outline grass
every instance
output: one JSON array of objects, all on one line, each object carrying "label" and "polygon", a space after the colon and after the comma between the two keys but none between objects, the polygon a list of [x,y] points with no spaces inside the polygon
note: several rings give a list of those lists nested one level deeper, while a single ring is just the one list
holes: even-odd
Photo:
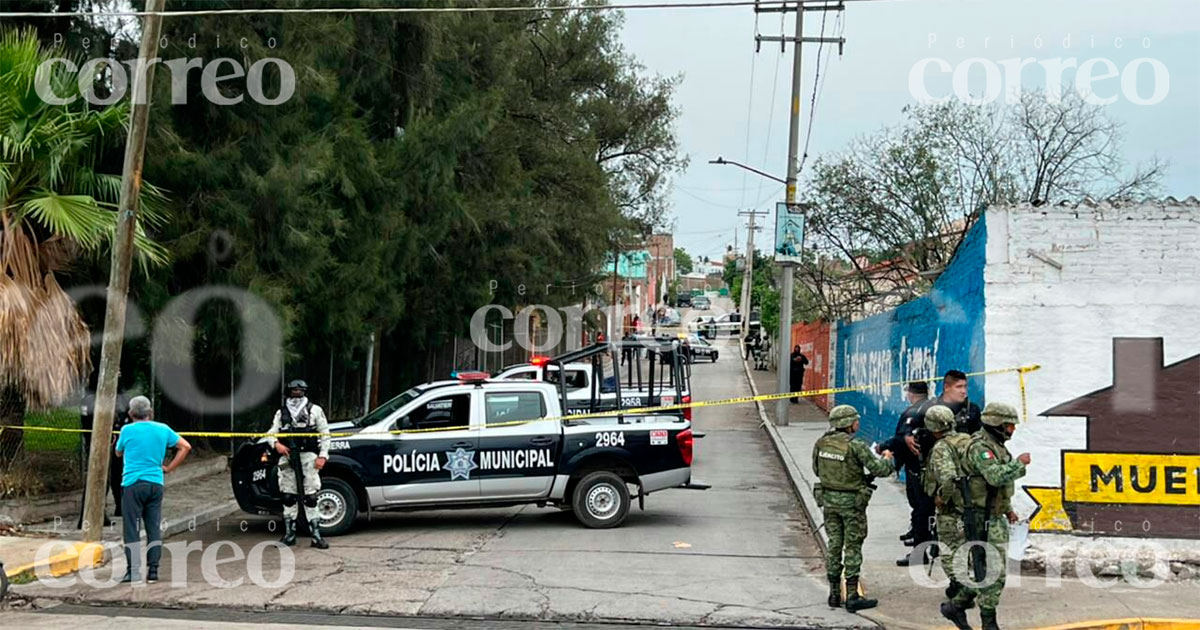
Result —
[{"label": "grass", "polygon": [[[79,450],[81,445],[81,433],[66,433],[35,431],[25,431],[23,436],[25,449],[29,452],[52,452],[61,451],[74,452]],[[25,415],[24,422],[25,426],[38,427],[47,427],[80,429],[80,416],[77,408],[61,408],[42,412],[29,412]]]}]

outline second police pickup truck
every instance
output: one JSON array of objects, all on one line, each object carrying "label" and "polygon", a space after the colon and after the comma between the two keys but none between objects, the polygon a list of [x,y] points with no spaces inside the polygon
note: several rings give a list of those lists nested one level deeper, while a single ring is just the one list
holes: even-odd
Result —
[{"label": "second police pickup truck", "polygon": [[[499,380],[534,380],[558,384],[560,371],[565,375],[566,414],[579,414],[626,408],[670,406],[676,403],[685,404],[691,402],[690,381],[691,368],[687,346],[666,336],[656,338],[647,336],[633,341],[616,341],[609,345],[601,344],[587,347],[550,358],[535,355],[530,362],[505,367],[495,378]],[[620,350],[624,363],[602,361],[603,356],[610,348]],[[684,408],[673,412],[691,420],[691,408]]]},{"label": "second police pickup truck", "polygon": [[[326,534],[346,533],[360,516],[386,510],[498,507],[527,504],[572,510],[581,524],[593,528],[617,527],[625,520],[634,497],[643,508],[645,495],[670,488],[705,489],[709,486],[692,481],[694,435],[690,421],[675,413],[622,415],[577,419],[564,415],[565,386],[546,382],[494,380],[484,373],[460,373],[457,380],[434,382],[412,388],[350,425],[331,425],[331,432],[353,434],[333,437],[317,500]],[[280,514],[277,466],[263,439],[241,445],[231,467],[233,490],[241,508],[249,513]]]}]

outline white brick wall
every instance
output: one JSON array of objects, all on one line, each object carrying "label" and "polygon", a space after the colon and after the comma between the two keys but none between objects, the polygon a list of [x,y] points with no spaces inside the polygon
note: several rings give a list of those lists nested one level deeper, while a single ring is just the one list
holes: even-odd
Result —
[{"label": "white brick wall", "polygon": [[[1085,420],[1036,417],[1049,407],[1112,384],[1112,337],[1163,337],[1166,364],[1200,353],[1200,202],[1192,198],[1182,202],[1174,201],[1091,205],[994,208],[987,212],[987,262],[985,268],[985,365],[990,369],[1037,363],[1043,368],[1027,376],[1029,423],[1020,429],[1010,446],[1014,453],[1031,452],[1034,463],[1023,483],[1030,485],[1060,485],[1060,449],[1086,447]],[[985,399],[1021,404],[1016,375],[988,376]],[[1017,511],[1028,516],[1034,504],[1018,492]],[[1058,263],[1060,269],[1038,257]]]}]

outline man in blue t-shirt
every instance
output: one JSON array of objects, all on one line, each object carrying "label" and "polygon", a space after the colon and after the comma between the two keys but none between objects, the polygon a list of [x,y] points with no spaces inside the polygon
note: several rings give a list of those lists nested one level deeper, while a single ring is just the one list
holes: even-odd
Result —
[{"label": "man in blue t-shirt", "polygon": [[[140,542],[139,520],[144,523],[147,534],[147,583],[158,582],[158,569],[162,551],[161,518],[164,482],[164,473],[170,473],[180,465],[191,449],[191,445],[167,425],[152,421],[153,412],[150,400],[143,396],[137,396],[130,401],[128,414],[130,422],[122,428],[115,449],[116,455],[124,460],[122,484],[123,530],[127,568],[122,583],[133,582],[133,561],[135,554],[140,559]],[[178,450],[169,464],[162,465],[167,449],[173,447]]]}]

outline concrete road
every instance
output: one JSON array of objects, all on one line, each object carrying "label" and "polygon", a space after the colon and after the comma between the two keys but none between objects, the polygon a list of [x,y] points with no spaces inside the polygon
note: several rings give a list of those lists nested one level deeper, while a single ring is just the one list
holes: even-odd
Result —
[{"label": "concrete road", "polygon": [[[352,614],[651,623],[655,624],[845,628],[875,627],[866,619],[827,607],[820,556],[776,456],[761,429],[753,404],[695,410],[695,428],[708,435],[696,444],[695,477],[713,485],[709,491],[670,490],[647,497],[645,512],[634,510],[622,527],[611,530],[584,530],[570,513],[532,507],[491,510],[377,514],[347,535],[332,539],[328,552],[296,546],[294,577],[283,584],[259,586],[280,576],[280,556],[273,550],[266,552],[261,576],[250,572],[244,558],[218,566],[219,579],[242,582],[236,589],[210,584],[218,575],[204,576],[200,553],[163,557],[163,583],[98,589],[81,585],[55,589],[39,583],[17,588],[22,595],[91,603],[107,602],[148,606],[196,607],[217,606],[246,610],[305,611]],[[249,553],[257,543],[278,538],[266,518],[234,516],[169,541],[194,541],[221,559]],[[744,396],[749,389],[732,340],[722,340],[721,361],[693,366],[693,395],[700,400]]]}]

